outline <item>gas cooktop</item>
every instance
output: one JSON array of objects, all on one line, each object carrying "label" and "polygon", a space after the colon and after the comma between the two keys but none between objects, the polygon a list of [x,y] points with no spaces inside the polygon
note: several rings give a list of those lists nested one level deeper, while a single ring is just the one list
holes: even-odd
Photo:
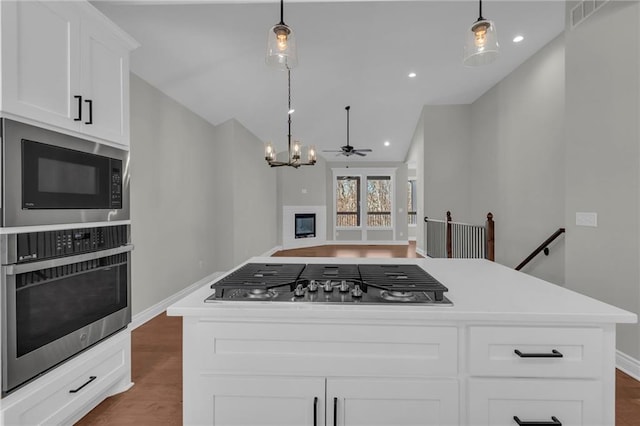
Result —
[{"label": "gas cooktop", "polygon": [[449,290],[424,270],[416,265],[346,264],[308,264],[248,263],[210,286],[215,291],[204,302],[231,301],[260,301],[337,304],[415,304],[445,306],[453,306],[452,302],[443,294]]}]

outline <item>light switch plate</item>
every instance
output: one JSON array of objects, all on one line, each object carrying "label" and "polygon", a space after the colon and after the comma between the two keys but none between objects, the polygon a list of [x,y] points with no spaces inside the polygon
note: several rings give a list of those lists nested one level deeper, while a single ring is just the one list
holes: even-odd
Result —
[{"label": "light switch plate", "polygon": [[593,212],[576,212],[576,225],[578,226],[597,227],[597,213]]}]

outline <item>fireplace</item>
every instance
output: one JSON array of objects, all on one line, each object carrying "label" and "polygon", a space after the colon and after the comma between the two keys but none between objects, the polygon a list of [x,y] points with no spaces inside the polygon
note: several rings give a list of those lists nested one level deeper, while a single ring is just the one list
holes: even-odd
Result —
[{"label": "fireplace", "polygon": [[295,239],[304,238],[316,238],[316,213],[305,213],[301,214],[295,213]]}]

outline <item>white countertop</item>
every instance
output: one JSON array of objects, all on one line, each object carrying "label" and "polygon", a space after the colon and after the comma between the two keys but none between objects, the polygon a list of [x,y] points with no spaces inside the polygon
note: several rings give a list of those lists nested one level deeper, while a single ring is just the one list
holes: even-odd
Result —
[{"label": "white countertop", "polygon": [[254,257],[246,263],[295,263],[374,264],[418,264],[448,288],[447,296],[455,306],[385,305],[327,305],[310,303],[217,301],[212,303],[203,302],[212,292],[208,283],[169,307],[167,313],[173,316],[224,318],[228,319],[277,318],[304,318],[310,320],[325,320],[345,318],[355,319],[398,320],[484,321],[582,324],[627,323],[637,323],[637,315],[553,284],[489,261],[480,259],[454,259],[358,258],[314,258]]}]

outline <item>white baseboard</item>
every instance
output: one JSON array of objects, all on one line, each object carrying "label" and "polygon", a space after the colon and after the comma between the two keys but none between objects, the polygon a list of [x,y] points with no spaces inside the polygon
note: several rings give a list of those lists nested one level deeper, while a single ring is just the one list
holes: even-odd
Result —
[{"label": "white baseboard", "polygon": [[224,273],[225,272],[214,272],[214,273],[183,289],[171,296],[133,316],[130,326],[131,330],[135,329],[165,311],[169,306],[188,294],[208,283]]},{"label": "white baseboard", "polygon": [[416,248],[416,253],[426,258],[427,257],[428,257],[425,250],[424,250],[420,248]]},{"label": "white baseboard", "polygon": [[410,241],[417,241],[417,237],[413,236],[411,236],[407,239]]},{"label": "white baseboard", "polygon": [[637,380],[640,381],[640,361],[618,350],[616,352],[616,367],[620,370]]},{"label": "white baseboard", "polygon": [[284,249],[283,248],[282,246],[276,246],[271,249],[260,255],[260,257],[270,257],[275,253]]},{"label": "white baseboard", "polygon": [[408,241],[404,241],[386,240],[387,241],[379,240],[355,240],[351,241],[341,240],[328,240],[322,245],[408,245]]}]

